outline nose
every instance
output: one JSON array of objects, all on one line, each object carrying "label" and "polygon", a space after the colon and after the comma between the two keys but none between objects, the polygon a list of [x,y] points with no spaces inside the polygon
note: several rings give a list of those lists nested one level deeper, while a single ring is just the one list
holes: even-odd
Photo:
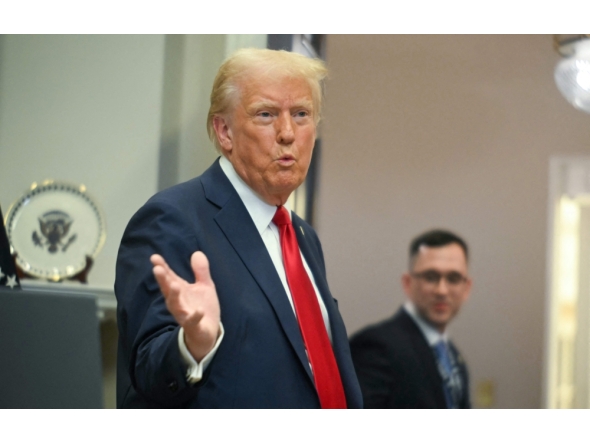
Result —
[{"label": "nose", "polygon": [[291,115],[289,114],[287,115],[281,114],[277,120],[277,143],[284,145],[290,145],[294,140],[294,127]]}]

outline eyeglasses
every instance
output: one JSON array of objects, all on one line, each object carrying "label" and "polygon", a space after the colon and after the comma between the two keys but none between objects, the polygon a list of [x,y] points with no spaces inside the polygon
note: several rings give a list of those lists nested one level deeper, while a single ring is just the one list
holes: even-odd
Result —
[{"label": "eyeglasses", "polygon": [[426,284],[433,286],[438,286],[443,277],[449,287],[458,288],[462,286],[466,281],[467,283],[468,278],[460,273],[456,272],[451,272],[446,274],[442,274],[438,272],[432,270],[428,270],[423,272],[417,273],[411,273],[412,276],[423,281]]}]

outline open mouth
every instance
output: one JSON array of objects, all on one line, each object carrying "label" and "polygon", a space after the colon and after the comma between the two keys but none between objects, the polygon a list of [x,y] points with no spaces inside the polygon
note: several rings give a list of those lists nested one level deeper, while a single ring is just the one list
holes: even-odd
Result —
[{"label": "open mouth", "polygon": [[291,155],[283,155],[276,161],[282,166],[289,166],[295,163],[295,158]]}]

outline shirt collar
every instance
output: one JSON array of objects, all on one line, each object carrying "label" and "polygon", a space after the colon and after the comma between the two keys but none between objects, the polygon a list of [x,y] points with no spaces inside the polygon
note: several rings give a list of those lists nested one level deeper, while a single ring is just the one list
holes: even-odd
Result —
[{"label": "shirt collar", "polygon": [[446,332],[442,334],[436,329],[422,318],[418,312],[414,304],[410,301],[406,301],[404,305],[405,310],[408,314],[416,323],[426,339],[430,346],[433,346],[442,340],[446,342],[448,341],[448,336]]},{"label": "shirt collar", "polygon": [[[260,234],[268,227],[277,210],[276,206],[267,204],[256,192],[249,187],[237,173],[229,160],[225,157],[221,156],[220,161],[220,165],[223,171],[243,202],[257,229]],[[284,204],[287,209],[290,217],[291,212],[287,203]]]}]

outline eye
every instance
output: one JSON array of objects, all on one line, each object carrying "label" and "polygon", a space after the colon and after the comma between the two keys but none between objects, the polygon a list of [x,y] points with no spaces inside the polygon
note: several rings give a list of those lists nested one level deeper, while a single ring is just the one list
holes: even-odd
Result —
[{"label": "eye", "polygon": [[423,275],[424,282],[425,281],[429,283],[438,283],[441,277],[440,274],[439,274],[435,272],[425,272]]},{"label": "eye", "polygon": [[260,110],[255,113],[255,117],[254,118],[257,123],[266,125],[272,123],[274,116],[273,112],[272,111],[264,110]]},{"label": "eye", "polygon": [[294,119],[298,120],[299,121],[304,121],[309,118],[311,114],[308,110],[304,109],[300,110],[299,110],[293,114]]},{"label": "eye", "polygon": [[449,273],[446,278],[449,284],[459,284],[463,282],[465,278],[460,274],[458,273]]}]

